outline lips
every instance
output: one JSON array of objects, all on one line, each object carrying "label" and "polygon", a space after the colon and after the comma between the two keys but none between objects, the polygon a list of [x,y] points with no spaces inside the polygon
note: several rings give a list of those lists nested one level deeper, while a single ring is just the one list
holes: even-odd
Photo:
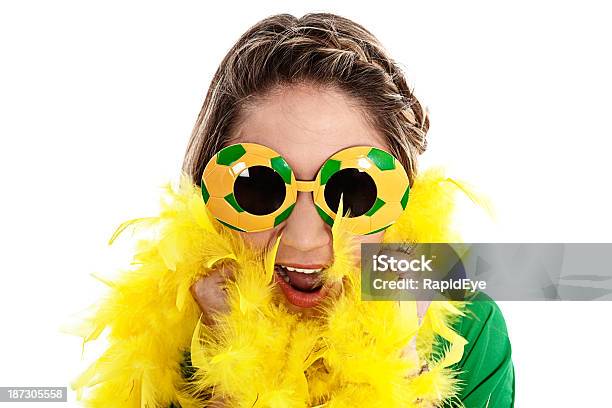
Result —
[{"label": "lips", "polygon": [[293,305],[304,308],[314,307],[324,298],[328,290],[327,286],[323,284],[322,277],[323,266],[315,265],[307,267],[303,266],[280,264],[275,264],[275,280],[288,301]]}]

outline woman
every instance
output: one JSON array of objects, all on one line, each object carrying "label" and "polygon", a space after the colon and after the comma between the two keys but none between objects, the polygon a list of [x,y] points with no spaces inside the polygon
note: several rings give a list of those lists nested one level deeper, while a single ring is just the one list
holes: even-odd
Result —
[{"label": "woman", "polygon": [[[392,153],[401,161],[412,184],[417,172],[417,156],[425,151],[428,119],[420,103],[411,93],[403,75],[374,36],[358,24],[338,16],[327,14],[310,14],[298,19],[290,15],[277,15],[261,21],[245,33],[225,57],[214,78],[196,124],[185,158],[184,167],[197,185],[201,179],[205,165],[220,148],[236,143],[257,143],[271,148],[285,157],[299,180],[313,180],[326,159],[342,149],[360,145],[374,146]],[[457,322],[458,331],[468,339],[468,345],[459,366],[463,383],[460,399],[467,407],[495,406],[500,407],[513,406],[514,382],[509,343],[503,318],[497,306],[492,302],[473,302],[470,306],[472,313]],[[333,257],[331,229],[318,213],[310,193],[301,191],[289,217],[274,228],[258,232],[241,232],[245,240],[259,246],[267,245],[282,234],[276,261],[277,269],[302,268],[314,274],[289,270],[290,278],[300,283],[279,286],[288,308],[307,317],[315,313],[318,296],[299,289],[305,277],[320,276]],[[197,282],[191,289],[205,317],[226,308],[221,287],[228,274],[218,271]],[[360,236],[360,242],[381,242],[384,231]]]},{"label": "woman", "polygon": [[[360,302],[358,273],[359,243],[398,242],[433,242],[455,239],[445,232],[450,224],[444,178],[430,182],[417,172],[417,156],[425,150],[428,120],[418,100],[411,94],[404,76],[372,34],[354,22],[332,14],[310,14],[300,18],[282,14],[262,20],[243,35],[222,62],[212,82],[189,143],[183,168],[186,178],[159,215],[122,224],[113,238],[134,222],[161,227],[154,238],[141,241],[131,270],[109,284],[111,292],[79,333],[89,342],[109,327],[110,347],[72,386],[78,390],[92,388],[90,406],[291,406],[388,406],[429,407],[449,403],[471,407],[513,407],[514,376],[505,324],[497,305],[484,295],[461,310],[448,302]],[[449,316],[464,316],[452,323]]]}]

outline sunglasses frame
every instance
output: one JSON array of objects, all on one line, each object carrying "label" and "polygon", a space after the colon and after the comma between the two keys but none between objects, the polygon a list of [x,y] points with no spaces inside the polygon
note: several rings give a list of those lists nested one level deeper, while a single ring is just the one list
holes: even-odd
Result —
[{"label": "sunglasses frame", "polygon": [[[316,209],[320,217],[329,225],[333,225],[336,214],[328,205],[325,199],[325,187],[332,176],[342,169],[355,168],[368,174],[372,179],[376,187],[376,200],[367,212],[359,216],[347,218],[347,228],[355,234],[366,235],[381,231],[392,225],[406,208],[410,190],[408,177],[401,163],[390,153],[372,146],[355,146],[343,149],[330,156],[319,169],[314,180],[296,180],[293,170],[281,155],[269,147],[254,143],[237,143],[223,148],[210,159],[204,170],[201,181],[202,196],[207,207],[215,218],[227,227],[244,232],[257,232],[274,228],[288,218],[294,208],[298,192],[312,192]],[[241,208],[234,195],[234,185],[236,180],[244,170],[254,166],[263,166],[274,170],[281,178],[285,185],[285,197],[283,203],[272,213],[264,215],[255,215]]]}]

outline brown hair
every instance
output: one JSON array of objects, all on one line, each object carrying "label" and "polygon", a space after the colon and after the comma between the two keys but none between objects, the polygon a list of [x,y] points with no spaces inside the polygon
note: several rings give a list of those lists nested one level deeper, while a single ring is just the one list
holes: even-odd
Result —
[{"label": "brown hair", "polygon": [[229,140],[232,129],[250,100],[280,85],[306,81],[337,87],[358,101],[374,125],[384,136],[392,153],[401,161],[408,173],[411,186],[417,171],[416,157],[427,149],[426,134],[429,124],[426,113],[419,102],[413,95],[401,70],[374,36],[360,25],[348,19],[333,14],[316,13],[297,18],[288,14],[275,15],[260,21],[243,34],[222,61],[214,76],[191,136],[183,163],[183,170],[199,185],[205,165]]}]

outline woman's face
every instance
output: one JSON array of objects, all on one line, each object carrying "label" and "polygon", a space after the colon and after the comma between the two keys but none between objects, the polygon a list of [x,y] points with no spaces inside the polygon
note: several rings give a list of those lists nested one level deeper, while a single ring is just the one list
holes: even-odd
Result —
[{"label": "woman's face", "polygon": [[[369,124],[356,102],[340,91],[313,85],[303,84],[281,87],[272,91],[252,104],[241,117],[228,144],[243,142],[257,143],[270,147],[284,157],[293,170],[297,180],[313,180],[325,160],[340,150],[357,145],[368,145],[388,150],[384,137]],[[313,314],[313,308],[326,296],[333,296],[337,289],[325,286],[321,289],[310,291],[320,285],[320,270],[332,263],[333,255],[331,227],[318,215],[311,192],[299,192],[294,209],[287,219],[273,229],[260,232],[241,233],[246,242],[261,248],[274,242],[282,231],[282,237],[277,253],[275,278],[283,299],[291,310],[309,315]],[[360,242],[381,242],[384,232],[357,237]]]}]

